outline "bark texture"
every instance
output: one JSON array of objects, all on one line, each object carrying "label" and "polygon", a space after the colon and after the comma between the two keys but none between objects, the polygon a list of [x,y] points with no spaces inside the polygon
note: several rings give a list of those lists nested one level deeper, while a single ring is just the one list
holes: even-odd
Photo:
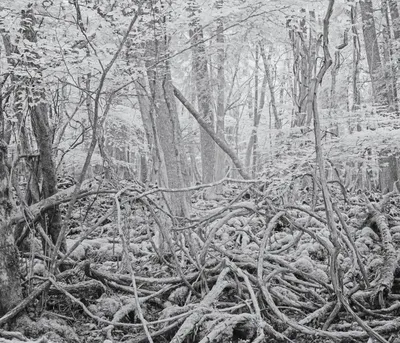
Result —
[{"label": "bark texture", "polygon": [[[44,103],[41,103],[34,106],[32,110],[31,117],[32,125],[40,153],[40,162],[43,179],[42,188],[42,197],[47,198],[57,193],[57,184],[56,169],[52,151],[52,147],[53,135],[51,131],[48,119],[48,105]],[[53,243],[56,243],[60,233],[61,227],[61,214],[58,204],[48,210],[46,214],[46,225],[47,231]],[[61,246],[61,251],[66,252],[66,244],[64,239]]]},{"label": "bark texture", "polygon": [[10,216],[12,208],[11,193],[8,167],[6,166],[7,150],[7,145],[0,137],[0,317],[19,303],[22,299],[22,291],[20,281],[18,254],[15,244],[12,227],[6,222]]},{"label": "bark texture", "polygon": [[372,0],[364,0],[360,2],[361,14],[363,26],[363,31],[365,47],[369,70],[372,83],[374,103],[383,105],[387,105],[387,93],[385,81],[382,74],[382,68],[377,36],[373,12],[374,10]]},{"label": "bark texture", "polygon": [[[146,51],[146,64],[149,83],[153,121],[153,130],[157,137],[158,153],[158,157],[161,163],[159,176],[161,183],[167,187],[174,188],[183,188],[185,184],[184,181],[185,158],[183,152],[181,138],[181,132],[179,124],[177,110],[171,81],[170,70],[166,58],[168,52],[168,48],[166,44],[165,33],[162,25],[156,25],[156,29],[158,33],[154,40],[147,42]],[[189,210],[187,198],[186,194],[176,193],[169,194],[171,209],[174,215],[181,216],[186,216]]]},{"label": "bark texture", "polygon": [[[190,32],[192,48],[192,54],[194,71],[198,105],[201,113],[205,121],[214,129],[214,117],[212,109],[212,99],[210,77],[206,52],[203,29],[199,22],[198,15],[199,7],[197,3],[191,1],[189,8],[191,15],[191,28]],[[203,183],[210,183],[214,181],[215,165],[215,152],[216,150],[215,143],[211,136],[201,127],[200,130],[202,169]]]},{"label": "bark texture", "polygon": [[[53,134],[49,122],[49,106],[45,100],[45,92],[40,83],[40,79],[36,80],[32,80],[33,103],[31,106],[31,122],[41,158],[40,163],[43,180],[42,185],[42,197],[46,198],[57,193],[57,183],[56,168],[53,156],[52,146],[53,138]],[[57,242],[61,229],[61,214],[58,206],[55,206],[48,210],[44,219],[46,229],[54,244]],[[37,42],[35,27],[36,20],[31,7],[27,11],[23,12],[22,23],[24,38],[33,43]],[[30,62],[34,66],[40,71],[41,67],[35,59]],[[66,248],[66,243],[64,238],[61,245],[61,251],[65,252]],[[34,52],[31,55],[36,56]]]},{"label": "bark texture", "polygon": [[[219,18],[217,21],[217,27],[216,31],[217,35],[216,40],[218,45],[217,54],[217,92],[218,90],[217,99],[217,113],[216,131],[218,136],[223,137],[225,136],[225,126],[224,122],[225,114],[225,88],[226,84],[225,79],[225,47],[224,24],[223,19]],[[215,179],[217,181],[222,179],[225,175],[225,164],[226,154],[220,147],[216,147],[216,154]],[[216,4],[217,10],[223,7],[223,0],[217,0]],[[222,192],[222,185],[217,186],[217,192]]]}]

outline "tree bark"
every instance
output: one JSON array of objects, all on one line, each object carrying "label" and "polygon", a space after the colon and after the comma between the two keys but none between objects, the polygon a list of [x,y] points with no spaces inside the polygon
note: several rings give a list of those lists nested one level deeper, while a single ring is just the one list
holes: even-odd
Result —
[{"label": "tree bark", "polygon": [[[334,63],[333,62],[333,67],[331,71],[331,83],[330,98],[329,115],[331,118],[332,111],[335,107],[336,109],[337,107],[336,84],[337,76],[339,70],[341,66],[340,59],[340,51],[348,45],[348,30],[346,29],[344,33],[343,42],[343,43],[336,47]],[[334,125],[337,127],[337,124]]]},{"label": "tree bark", "polygon": [[[271,73],[270,66],[265,52],[265,48],[262,44],[261,47],[261,54],[263,61],[266,79],[267,81],[270,93],[270,100],[272,111],[272,113],[274,117],[274,127],[278,130],[282,128],[282,122],[280,118],[279,117],[278,111],[276,103],[275,92],[275,88]],[[265,105],[263,103],[262,106],[260,104],[260,108]]]},{"label": "tree bark", "polygon": [[334,214],[332,202],[327,183],[326,172],[324,166],[324,161],[321,134],[321,124],[319,115],[317,98],[318,88],[322,81],[325,74],[332,64],[332,59],[329,50],[329,24],[332,13],[333,12],[334,0],[329,0],[328,8],[324,19],[323,30],[323,39],[324,61],[316,77],[313,78],[311,86],[312,104],[314,123],[316,162],[319,172],[321,188],[325,207],[325,212],[327,220],[327,225],[330,232],[330,239],[333,244],[333,249],[329,252],[330,268],[330,274],[334,291],[335,291],[338,303],[344,306],[346,306],[343,302],[343,297],[339,273],[337,257],[340,251],[340,245],[338,237],[338,231],[334,219]]},{"label": "tree bark", "polygon": [[[297,19],[292,18],[287,21],[287,26],[289,29],[289,37],[291,41],[294,61],[293,68],[294,75],[293,88],[293,98],[294,106],[292,123],[292,127],[299,126],[308,126],[311,124],[312,116],[312,103],[310,91],[312,78],[315,74],[316,62],[316,41],[311,28],[307,29],[305,16],[306,11],[302,9],[303,17],[297,22],[293,24],[292,21]],[[310,11],[310,21],[315,23],[315,15],[313,11]],[[306,44],[307,36],[309,37],[309,45]]]},{"label": "tree bark", "polygon": [[[144,78],[140,78],[135,84],[140,111],[145,134],[146,138],[147,146],[147,150],[142,152],[143,158],[140,160],[144,162],[147,160],[151,161],[153,163],[153,167],[150,172],[146,162],[146,169],[144,169],[144,165],[141,164],[141,170],[144,173],[141,176],[143,182],[148,182],[152,181],[152,174],[154,171],[154,163],[156,163],[155,144],[154,135],[151,122],[150,111],[151,111],[150,106],[149,99],[148,86]],[[145,157],[148,156],[148,158]]]},{"label": "tree bark", "polygon": [[[42,178],[42,196],[46,198],[57,192],[57,184],[56,169],[53,157],[52,147],[53,137],[48,120],[49,112],[48,106],[45,102],[44,97],[44,92],[40,87],[38,80],[32,79],[22,80],[31,87],[33,95],[29,100],[31,109],[30,113],[32,126],[40,154],[41,161],[40,162]],[[22,12],[21,25],[20,31],[24,39],[32,43],[37,43],[35,27],[36,19],[30,6],[28,9]],[[53,207],[44,216],[43,224],[55,244],[61,228],[61,215],[58,206]],[[6,50],[7,56],[11,56],[12,53],[19,53],[17,48],[12,44],[8,33],[3,33],[3,40]],[[37,55],[35,51],[31,51],[31,57],[28,61],[24,62],[28,70],[33,67],[40,71],[41,67],[36,60]],[[27,193],[32,196],[28,203],[38,201],[38,189],[34,190],[33,187],[37,188],[38,184],[30,182]],[[29,153],[29,147],[27,138],[23,133],[23,153]],[[35,168],[30,168],[31,174],[31,179],[39,180],[39,176],[34,174],[38,172]],[[16,103],[16,111],[20,126],[24,124],[18,115],[22,110],[19,109],[19,103]],[[65,250],[65,239],[62,243],[62,249]],[[48,252],[48,246],[44,249]],[[14,63],[9,59],[11,65]]]},{"label": "tree bark", "polygon": [[[217,19],[216,39],[218,47],[217,50],[217,107],[216,115],[217,114],[216,128],[217,136],[224,137],[225,133],[224,116],[225,118],[225,48],[224,23],[222,18]],[[225,164],[226,154],[220,147],[216,147],[216,157],[215,180],[218,181],[225,177]],[[217,0],[216,4],[216,8],[221,9],[223,5],[223,0]],[[222,192],[222,184],[216,187],[217,194]]]},{"label": "tree bark", "polygon": [[[43,180],[42,187],[42,194],[45,199],[57,192],[57,182],[56,169],[53,157],[52,145],[53,139],[53,135],[50,128],[48,116],[49,116],[49,109],[45,99],[44,91],[36,80],[32,86],[32,90],[34,94],[34,103],[31,110],[31,120],[33,129],[38,146],[41,160],[40,162]],[[54,245],[57,241],[61,230],[61,214],[58,205],[53,208],[48,210],[45,221],[47,231],[51,238]],[[31,8],[23,12],[22,21],[22,29],[25,39],[33,43],[37,42],[35,27],[36,19]],[[61,251],[65,253],[66,247],[66,242],[64,237],[61,244]],[[35,61],[30,62],[40,70],[42,69]],[[49,247],[46,247],[46,251],[49,251]],[[32,56],[37,56],[34,52]]]},{"label": "tree bark", "polygon": [[383,46],[384,68],[384,73],[387,84],[389,108],[392,111],[398,112],[398,102],[397,81],[396,58],[394,52],[391,25],[389,7],[390,5],[387,0],[382,0],[381,12],[384,19],[383,32],[384,43]]},{"label": "tree bark", "polygon": [[[191,28],[190,33],[192,49],[192,54],[197,95],[198,105],[201,113],[204,117],[204,119],[214,131],[214,118],[211,101],[212,101],[210,77],[206,52],[203,29],[199,21],[198,15],[199,7],[195,1],[190,1],[189,8],[191,20]],[[210,183],[214,181],[215,169],[215,143],[211,136],[201,127],[200,130],[201,152],[202,162],[202,175],[204,183]]]},{"label": "tree bark", "polygon": [[352,78],[352,99],[353,97],[352,111],[359,110],[361,102],[359,86],[358,87],[359,81],[359,64],[361,56],[360,50],[361,50],[359,37],[358,32],[356,25],[357,19],[357,6],[352,6],[350,14],[351,18],[351,23],[353,38],[353,55]]},{"label": "tree bark", "polygon": [[399,13],[397,0],[388,0],[389,2],[390,13],[392,21],[393,37],[396,41],[400,38],[400,17]]},{"label": "tree bark", "polygon": [[[43,180],[42,189],[43,198],[47,198],[57,193],[57,181],[56,170],[52,150],[52,145],[53,137],[48,120],[48,105],[44,103],[40,103],[40,104],[33,106],[31,114],[31,121],[40,154],[40,162]],[[54,245],[57,241],[61,230],[61,214],[58,204],[46,212],[46,229]],[[66,241],[64,237],[60,249],[64,253],[66,250]],[[48,251],[49,247],[45,249]]]},{"label": "tree bark", "polygon": [[[254,149],[257,139],[257,129],[259,121],[259,109],[258,111],[259,106],[258,102],[259,94],[259,46],[257,43],[255,51],[255,59],[254,82],[254,88],[253,107],[252,111],[250,110],[249,116],[253,118],[253,125],[246,151],[245,162],[246,167],[250,170],[251,162],[251,157],[255,155]],[[265,81],[265,76],[264,79]]]},{"label": "tree bark", "polygon": [[9,187],[10,183],[8,166],[6,165],[7,155],[7,145],[2,138],[0,132],[0,317],[17,305],[23,299],[22,294],[22,290],[20,282],[20,275],[19,268],[18,253],[15,245],[13,231],[11,226],[7,224],[9,218],[13,207],[11,190]]},{"label": "tree bark", "polygon": [[[148,41],[146,45],[146,55],[147,59],[146,64],[151,94],[152,108],[154,111],[154,130],[158,140],[159,158],[161,162],[161,169],[165,168],[165,174],[162,169],[159,174],[161,186],[173,188],[183,188],[185,185],[183,171],[186,164],[182,146],[181,133],[171,79],[171,72],[166,60],[168,53],[168,49],[165,37],[165,29],[161,23],[155,23],[158,33],[153,41]],[[172,193],[168,195],[170,198],[170,206],[174,216],[186,216],[189,211],[189,205],[186,193]]]},{"label": "tree bark", "polygon": [[388,105],[386,84],[382,74],[382,67],[375,24],[375,21],[373,13],[373,7],[372,0],[362,0],[360,3],[365,48],[372,85],[374,103],[385,106]]}]

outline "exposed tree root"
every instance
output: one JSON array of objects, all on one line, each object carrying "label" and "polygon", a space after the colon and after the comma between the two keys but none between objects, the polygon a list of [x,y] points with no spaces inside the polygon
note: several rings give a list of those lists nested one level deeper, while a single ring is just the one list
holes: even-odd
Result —
[{"label": "exposed tree root", "polygon": [[[7,323],[19,313],[33,304],[35,299],[44,291],[59,302],[66,302],[99,327],[104,339],[129,342],[162,342],[183,343],[189,341],[199,343],[247,340],[258,343],[268,340],[293,342],[308,336],[321,337],[335,341],[363,340],[369,337],[379,342],[386,343],[391,334],[400,331],[400,320],[397,315],[400,299],[394,286],[398,244],[392,238],[391,228],[383,211],[371,205],[367,205],[376,233],[369,229],[353,230],[360,223],[349,220],[339,203],[334,208],[338,229],[338,241],[341,247],[337,260],[337,274],[340,282],[334,285],[330,271],[330,262],[335,251],[328,229],[323,206],[315,206],[314,210],[297,206],[275,206],[272,200],[241,201],[240,193],[217,208],[201,214],[189,223],[175,224],[169,234],[170,243],[160,264],[154,246],[145,240],[127,237],[122,230],[114,246],[130,257],[129,274],[117,273],[118,260],[108,261],[110,269],[96,263],[96,250],[90,250],[91,260],[84,261],[75,268],[49,279],[33,276],[32,281],[43,280],[20,305],[0,319],[0,325]],[[95,305],[108,299],[117,306],[108,315]],[[160,230],[159,224],[150,230],[138,228],[131,234],[140,236]],[[154,202],[148,201],[142,212],[149,214],[148,207]],[[123,225],[123,211],[121,206],[119,228]],[[152,216],[157,218],[160,212],[153,211]],[[143,254],[133,249],[147,249]],[[91,228],[80,236],[86,237]],[[131,189],[125,196],[132,197]],[[188,229],[194,234],[185,234]],[[85,239],[80,237],[78,245]],[[375,308],[378,301],[381,308]],[[179,263],[180,273],[176,267]]]},{"label": "exposed tree root", "polygon": [[10,340],[16,339],[20,341],[22,341],[26,342],[27,340],[28,339],[19,332],[14,332],[10,331],[0,330],[0,337],[2,337],[6,339],[12,339]]}]

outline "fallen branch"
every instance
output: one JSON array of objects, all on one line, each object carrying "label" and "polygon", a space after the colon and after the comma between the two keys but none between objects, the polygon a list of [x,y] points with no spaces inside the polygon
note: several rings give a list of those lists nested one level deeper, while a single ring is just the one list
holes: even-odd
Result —
[{"label": "fallen branch", "polygon": [[233,163],[242,177],[246,180],[250,180],[251,179],[250,175],[246,172],[244,167],[236,153],[234,151],[223,138],[218,136],[214,131],[213,127],[208,124],[203,118],[203,117],[192,105],[174,85],[174,93],[177,98],[182,104],[192,115],[200,125],[210,136],[215,142],[231,159]]},{"label": "fallen branch", "polygon": [[[29,217],[31,221],[36,221],[39,217],[42,214],[52,207],[59,205],[66,202],[70,201],[74,190],[74,186],[67,189],[59,191],[59,192],[28,207],[21,212],[11,217],[9,221],[5,225],[13,225],[24,222],[28,219]],[[77,199],[85,198],[92,195],[116,193],[116,190],[93,190],[93,186],[92,182],[88,181],[82,187]]]},{"label": "fallen branch", "polygon": [[182,343],[186,338],[193,330],[196,324],[201,320],[203,316],[208,310],[208,309],[230,283],[224,279],[229,271],[229,268],[225,268],[220,274],[216,283],[209,293],[208,293],[200,303],[197,311],[188,317],[184,322],[172,339],[169,343]]},{"label": "fallen branch", "polygon": [[[35,299],[42,293],[49,288],[51,284],[51,280],[46,280],[40,285],[36,288],[22,301],[16,306],[0,318],[0,326],[6,323],[12,319],[16,316],[22,311]],[[57,279],[61,279],[67,276],[72,275],[80,268],[79,264],[75,269],[67,270],[57,276]]]},{"label": "fallen branch", "polygon": [[393,286],[395,272],[398,265],[398,256],[393,244],[393,243],[386,216],[382,213],[369,202],[368,198],[365,197],[368,209],[373,217],[371,218],[372,223],[375,223],[379,231],[383,249],[384,261],[380,276],[374,291],[374,301],[378,300],[380,306],[385,308],[385,297],[390,294]]},{"label": "fallen branch", "polygon": [[[27,341],[27,338],[19,332],[9,331],[4,330],[0,330],[0,337],[2,337],[6,339],[10,339],[13,340],[9,342],[15,342],[14,338],[15,339],[25,342]],[[2,341],[0,338],[0,343],[2,343]]]}]

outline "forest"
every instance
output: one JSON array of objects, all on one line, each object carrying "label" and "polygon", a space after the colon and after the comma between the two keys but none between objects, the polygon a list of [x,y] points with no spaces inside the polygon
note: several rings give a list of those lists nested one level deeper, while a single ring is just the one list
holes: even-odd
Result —
[{"label": "forest", "polygon": [[400,110],[399,105],[400,29],[399,2],[392,0],[0,0],[0,343],[82,343],[86,342],[157,343],[367,342],[400,343]]}]

